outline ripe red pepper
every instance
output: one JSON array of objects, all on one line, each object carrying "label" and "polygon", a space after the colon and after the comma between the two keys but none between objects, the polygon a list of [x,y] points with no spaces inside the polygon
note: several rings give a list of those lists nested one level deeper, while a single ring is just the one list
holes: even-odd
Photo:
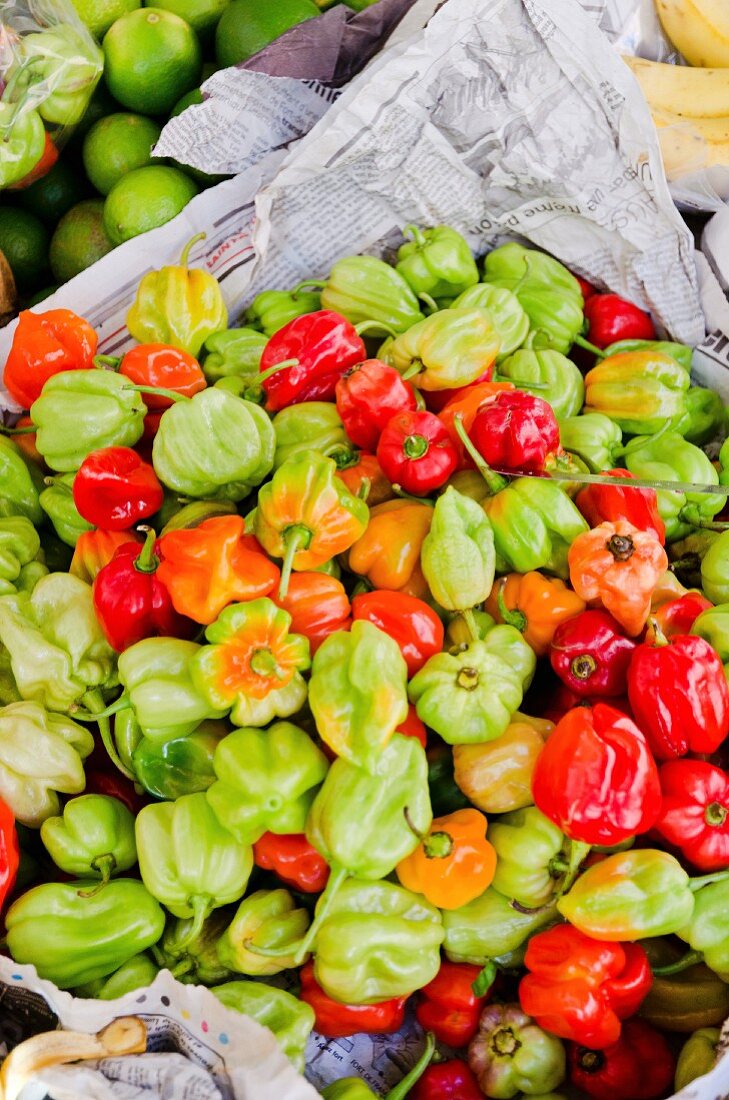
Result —
[{"label": "ripe red pepper", "polygon": [[396,731],[406,736],[411,736],[417,739],[425,749],[427,746],[427,731],[424,724],[417,714],[415,707],[412,704],[408,704],[408,717],[398,726]]},{"label": "ripe red pepper", "polygon": [[409,678],[422,668],[429,658],[443,649],[444,629],[440,618],[423,600],[405,593],[378,590],[355,596],[352,601],[352,620],[367,620],[396,641],[407,664]]},{"label": "ripe red pepper", "polygon": [[331,1038],[345,1037],[359,1033],[389,1033],[399,1030],[404,1021],[404,1008],[407,997],[401,997],[366,1005],[349,1005],[336,1001],[328,996],[314,979],[313,963],[309,962],[301,970],[299,976],[301,984],[299,999],[310,1005],[315,1013],[315,1029],[325,1036]]},{"label": "ripe red pepper", "polygon": [[655,645],[641,644],[633,653],[628,673],[628,695],[636,721],[645,734],[654,755],[660,759],[671,759],[688,753],[713,753],[729,733],[729,689],[718,654],[708,642],[694,635],[674,635],[670,641],[661,636]]},{"label": "ripe red pepper", "polygon": [[589,298],[599,293],[595,287],[590,282],[573,272],[572,273],[579,283],[582,294],[585,301]]},{"label": "ripe red pepper", "polygon": [[20,856],[18,840],[13,813],[4,801],[0,798],[0,910],[14,886],[19,864]]},{"label": "ripe red pepper", "polygon": [[[291,575],[286,595],[282,600],[275,596],[275,601],[292,616],[290,632],[303,635],[309,639],[312,656],[330,633],[348,630],[351,624],[349,599],[341,581],[325,573],[300,571]],[[256,548],[262,552],[261,544],[256,543]]]},{"label": "ripe red pepper", "polygon": [[592,295],[586,300],[584,309],[585,317],[589,324],[588,337],[591,343],[602,349],[616,342],[629,339],[656,340],[656,332],[649,314],[618,295],[609,293],[604,294],[598,293]]},{"label": "ripe red pepper", "polygon": [[660,815],[653,828],[672,846],[681,851],[684,857],[703,873],[723,870],[729,867],[729,777],[722,769],[707,762],[695,760],[672,760],[662,765],[659,772],[663,798]]},{"label": "ripe red pepper", "polygon": [[126,543],[118,549],[109,563],[99,571],[93,585],[93,602],[99,622],[110,645],[118,652],[145,638],[156,636],[191,638],[198,629],[198,625],[175,611],[168,592],[156,575],[160,560],[154,531],[148,528],[144,545]]},{"label": "ripe red pepper", "polygon": [[126,530],[159,510],[164,500],[164,491],[152,466],[144,461],[134,449],[119,446],[103,448],[93,452],[84,459],[74,479],[73,490],[74,502],[81,516],[95,526],[105,530]]},{"label": "ripe red pepper", "polygon": [[91,369],[98,342],[97,334],[88,322],[69,309],[53,309],[40,314],[27,310],[20,313],[11,348],[5,364],[3,379],[6,388],[16,402],[26,409],[38,398],[46,381],[55,374],[68,370]]},{"label": "ripe red pepper", "polygon": [[625,1020],[620,1040],[600,1052],[577,1044],[570,1044],[569,1053],[570,1079],[577,1088],[596,1100],[655,1100],[671,1090],[674,1077],[676,1059],[663,1035],[646,1022],[638,1018]]},{"label": "ripe red pepper", "polygon": [[[152,800],[148,797],[138,793],[133,783],[116,770],[112,773],[107,771],[103,767],[91,768],[85,766],[86,782],[84,793],[92,793],[108,795],[121,801],[134,816]],[[102,752],[108,764],[110,759],[101,745]]]},{"label": "ripe red pepper", "polygon": [[329,867],[325,860],[313,846],[309,844],[304,834],[276,834],[267,831],[253,846],[255,865],[264,869],[274,871],[285,884],[306,893],[320,893],[326,885],[329,875]]},{"label": "ripe red pepper", "polygon": [[380,436],[391,417],[399,412],[416,410],[417,404],[412,384],[404,380],[396,369],[376,359],[368,359],[350,368],[337,382],[335,391],[337,408],[348,436],[358,447],[371,452],[375,450]]},{"label": "ripe red pepper", "polygon": [[498,470],[542,471],[546,457],[560,449],[559,428],[551,406],[542,399],[518,390],[497,393],[483,405],[473,421],[469,434],[476,448],[490,466]]},{"label": "ripe red pepper", "polygon": [[435,978],[420,990],[421,998],[414,1013],[424,1030],[433,1032],[437,1040],[453,1047],[465,1046],[476,1033],[481,1010],[487,999],[489,991],[482,996],[475,996],[472,986],[481,973],[481,967],[465,963],[455,963],[444,959]]},{"label": "ripe red pepper", "polygon": [[637,643],[625,635],[617,622],[608,612],[600,610],[585,610],[557,627],[550,646],[550,659],[553,670],[565,686],[581,698],[618,696],[626,691],[628,668]]},{"label": "ripe red pepper", "polygon": [[430,1065],[408,1095],[408,1100],[483,1100],[483,1094],[473,1073],[467,1064],[458,1059],[452,1059],[439,1063]]},{"label": "ripe red pepper", "polygon": [[668,640],[678,634],[689,634],[697,618],[706,610],[714,606],[699,590],[691,590],[680,597],[667,601],[654,610],[647,625],[646,640],[652,642],[656,637],[656,627]]},{"label": "ripe red pepper", "polygon": [[559,925],[530,938],[525,957],[526,975],[519,985],[519,999],[524,1012],[533,1017],[539,1026],[555,1035],[595,1049],[603,1049],[618,1041],[623,1020],[637,1011],[652,985],[653,978],[647,955],[641,946],[632,943],[604,942],[589,937],[571,925]]},{"label": "ripe red pepper", "polygon": [[[136,346],[124,355],[118,365],[119,373],[129,378],[132,383],[174,391],[189,398],[206,387],[207,383],[197,359],[183,350],[164,344],[151,343]],[[144,393],[143,398],[149,410],[163,410],[174,404],[171,398]]]},{"label": "ripe red pepper", "polygon": [[[613,522],[624,519],[641,531],[653,531],[663,546],[665,542],[665,526],[658,512],[657,496],[655,490],[644,488],[634,488],[618,485],[589,485],[579,491],[574,502],[591,527],[595,527],[604,521]],[[602,476],[626,478],[633,478],[633,474],[625,469],[602,471]]]},{"label": "ripe red pepper", "polygon": [[655,823],[660,811],[661,797],[658,771],[642,732],[628,716],[603,702],[591,707],[577,707],[564,716],[551,734],[537,759],[532,779],[532,792],[536,806],[570,838],[591,845],[612,846],[646,831]]},{"label": "ripe red pepper", "polygon": [[[263,351],[260,364],[260,379],[267,398],[267,406],[270,411],[277,411],[292,404],[313,400],[333,400],[337,382],[345,371],[366,358],[365,345],[352,324],[339,314],[330,310],[321,310],[294,318],[270,338]],[[276,365],[296,359],[294,364],[277,371],[271,371]]]},{"label": "ripe red pepper", "polygon": [[376,454],[382,470],[391,483],[414,495],[425,495],[441,487],[455,471],[458,465],[458,453],[447,429],[435,414],[425,411],[400,413],[391,418],[380,437]]}]

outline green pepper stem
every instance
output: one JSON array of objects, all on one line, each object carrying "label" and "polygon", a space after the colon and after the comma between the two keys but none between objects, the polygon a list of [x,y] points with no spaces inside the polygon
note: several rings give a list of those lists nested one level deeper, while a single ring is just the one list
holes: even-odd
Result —
[{"label": "green pepper stem", "polygon": [[571,839],[568,854],[568,868],[555,893],[556,897],[560,897],[569,890],[577,877],[582,863],[589,853],[591,849],[591,845]]},{"label": "green pepper stem", "polygon": [[289,958],[297,947],[296,942],[282,945],[269,947],[256,944],[254,938],[250,938],[242,941],[242,947],[247,951],[253,954],[268,958]]},{"label": "green pepper stem", "polygon": [[660,627],[657,621],[654,617],[649,617],[649,623],[654,635],[653,648],[659,648],[669,645],[668,639]]},{"label": "green pepper stem", "polygon": [[140,393],[153,395],[169,399],[174,402],[184,402],[191,401],[192,398],[173,390],[164,388],[144,385],[129,384],[122,387],[126,390],[133,390]]},{"label": "green pepper stem", "polygon": [[[174,978],[178,979],[193,970],[195,964],[193,959],[188,957],[188,958],[182,960],[173,967],[168,969]],[[165,960],[163,959],[160,965],[164,965]]]},{"label": "green pepper stem", "polygon": [[[124,692],[113,703],[100,710],[94,710],[88,700],[89,692],[87,692],[82,701],[85,701],[88,709],[85,712],[79,705],[71,706],[70,711],[71,717],[75,720],[80,721],[95,722],[100,718],[107,718],[121,711],[131,707],[131,703],[129,697]],[[95,696],[100,693],[94,692]]]},{"label": "green pepper stem", "polygon": [[611,448],[611,458],[617,458],[627,455],[631,455],[648,446],[653,444],[659,440],[676,425],[677,418],[668,418],[664,423],[660,429],[651,435],[645,437],[641,440],[634,439],[624,446],[616,447]]},{"label": "green pepper stem", "polygon": [[415,359],[411,364],[401,375],[403,381],[407,381],[421,373],[423,369],[423,364],[421,360]]},{"label": "green pepper stem", "polygon": [[426,305],[431,314],[437,312],[439,307],[434,299],[430,295],[425,292],[418,293],[418,298]]},{"label": "green pepper stem", "polygon": [[393,483],[391,487],[393,492],[398,498],[410,501],[414,503],[428,505],[426,506],[435,507],[434,502],[427,497],[419,497],[406,492],[399,483]]},{"label": "green pepper stem", "polygon": [[297,358],[291,358],[273,365],[265,370],[254,376],[252,380],[257,387],[259,385],[273,375],[283,369],[287,369],[298,365],[299,361]]},{"label": "green pepper stem", "polygon": [[403,236],[411,236],[414,242],[418,247],[422,248],[426,242],[424,234],[420,227],[411,222],[403,228]]},{"label": "green pepper stem", "polygon": [[[99,690],[95,689],[86,692],[82,699],[92,716],[92,720],[97,722],[102,742],[111,761],[120,772],[133,782],[136,782],[136,775],[124,766],[114,743],[108,718],[109,708],[104,708],[103,699]],[[112,706],[116,709],[110,712],[112,713],[125,708],[118,705],[119,700]],[[123,706],[130,706],[128,699]]]},{"label": "green pepper stem", "polygon": [[0,425],[0,434],[11,436],[18,435],[27,435],[36,433],[37,429],[35,425],[30,425],[20,428],[13,428]]},{"label": "green pepper stem", "polygon": [[361,322],[354,326],[356,332],[360,336],[369,332],[377,331],[380,336],[383,332],[388,336],[395,338],[399,334],[392,327],[378,320],[370,319]]},{"label": "green pepper stem", "polygon": [[296,967],[300,966],[306,956],[310,951],[320,927],[327,915],[341,887],[350,876],[350,872],[339,864],[332,862],[329,878],[325,889],[318,901],[314,918],[301,942],[293,955],[293,962]]},{"label": "green pepper stem", "polygon": [[157,535],[155,531],[151,526],[141,525],[136,530],[145,535],[145,541],[139,554],[133,562],[134,569],[140,573],[151,574],[155,572],[159,565],[159,559],[154,551]]},{"label": "green pepper stem", "polygon": [[653,975],[659,977],[669,976],[683,971],[702,962],[704,957],[702,952],[691,950],[673,963],[658,967],[651,967]]},{"label": "green pepper stem", "polygon": [[193,911],[192,920],[189,930],[176,944],[178,953],[182,953],[201,933],[205,920],[213,908],[213,898],[209,895],[201,894],[192,896],[188,901],[190,907]]},{"label": "green pepper stem", "polygon": [[200,241],[206,238],[206,232],[200,232],[191,238],[184,247],[180,257],[179,266],[185,268],[189,266],[188,264],[189,254],[193,246]]},{"label": "green pepper stem", "polygon": [[426,1044],[421,1056],[406,1076],[392,1089],[385,1095],[385,1100],[404,1100],[417,1082],[422,1076],[433,1058],[435,1051],[435,1035],[429,1031],[426,1036]]},{"label": "green pepper stem", "polygon": [[476,619],[472,608],[462,609],[460,613],[466,626],[472,641],[475,642],[480,640],[480,635]]},{"label": "green pepper stem", "polygon": [[279,600],[285,599],[288,591],[289,582],[295,556],[300,548],[306,548],[312,537],[311,531],[299,524],[293,526],[284,534],[285,554],[282,564],[278,596]]},{"label": "green pepper stem", "polygon": [[96,896],[108,883],[117,864],[116,858],[110,853],[106,853],[93,860],[90,865],[92,869],[101,874],[101,881],[90,890],[78,890],[78,896],[86,898],[90,898]]},{"label": "green pepper stem", "polygon": [[357,493],[357,498],[366,502],[370,494],[372,483],[370,478],[364,476]]},{"label": "green pepper stem", "polygon": [[696,892],[706,886],[711,884],[729,879],[729,870],[722,871],[698,877],[690,878],[688,884],[689,888],[692,892]]},{"label": "green pepper stem", "polygon": [[497,373],[493,377],[493,381],[498,382],[509,382],[517,388],[531,390],[544,391],[550,388],[548,383],[537,382],[515,378]]},{"label": "green pepper stem", "polygon": [[497,595],[497,603],[499,614],[503,622],[516,628],[522,635],[527,628],[528,622],[526,615],[521,611],[517,609],[511,609],[507,607],[503,592],[504,584],[500,582]]},{"label": "green pepper stem", "polygon": [[489,960],[483,967],[471,986],[472,991],[476,997],[481,997],[486,996],[496,977],[498,969],[493,960]]},{"label": "green pepper stem", "polygon": [[465,449],[474,462],[485,481],[490,495],[494,496],[508,485],[508,480],[490,468],[476,448],[468,435],[464,426],[462,414],[456,414],[453,421],[455,430]]},{"label": "green pepper stem", "polygon": [[319,289],[321,290],[327,286],[327,280],[311,279],[307,279],[297,284],[289,293],[294,298],[308,288]]},{"label": "green pepper stem", "polygon": [[606,357],[606,352],[595,345],[586,340],[579,334],[575,336],[573,343],[597,356],[597,357],[602,359]]},{"label": "green pepper stem", "polygon": [[729,529],[729,522],[698,518],[692,510],[692,505],[684,508],[679,512],[678,519],[694,527],[706,530],[721,532]]},{"label": "green pepper stem", "polygon": [[100,354],[93,357],[93,364],[96,369],[106,369],[107,367],[115,371],[119,369],[122,360],[120,357],[116,357]]},{"label": "green pepper stem", "polygon": [[422,411],[426,409],[426,403],[423,395],[419,388],[415,386],[411,386],[416,404],[417,411]]}]

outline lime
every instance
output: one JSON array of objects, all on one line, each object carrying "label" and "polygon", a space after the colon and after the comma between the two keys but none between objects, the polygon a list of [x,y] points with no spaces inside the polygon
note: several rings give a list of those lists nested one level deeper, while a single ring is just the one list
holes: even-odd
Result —
[{"label": "lime", "polygon": [[100,194],[107,195],[115,184],[128,172],[152,163],[151,150],[161,134],[161,127],[147,116],[120,112],[108,116],[96,122],[87,135],[83,147],[83,162],[89,179]]},{"label": "lime", "polygon": [[61,218],[51,240],[50,249],[50,261],[53,277],[61,283],[66,282],[108,253],[114,247],[103,226],[104,199],[91,199],[80,202],[73,207]]},{"label": "lime", "polygon": [[43,301],[56,292],[60,287],[56,284],[47,286],[36,292],[26,303],[26,308],[31,308]]},{"label": "lime", "polygon": [[131,12],[117,20],[104,37],[105,78],[109,89],[120,103],[131,110],[150,115],[167,113],[181,95],[199,83],[202,62],[199,40],[189,24],[172,13],[156,8],[147,8]]},{"label": "lime", "polygon": [[141,7],[142,0],[72,0],[79,16],[95,37],[101,39],[112,24],[122,16]]},{"label": "lime", "polygon": [[170,118],[176,117],[184,111],[189,106],[199,104],[203,102],[203,97],[199,88],[194,88],[181,97],[174,105],[170,112]]},{"label": "lime", "polygon": [[199,35],[204,35],[213,31],[230,0],[154,0],[154,6],[173,13],[186,21]]},{"label": "lime", "polygon": [[95,89],[85,113],[80,121],[75,127],[65,149],[80,152],[85,136],[94,124],[101,118],[118,110],[119,105],[111,94],[102,80]]},{"label": "lime", "polygon": [[117,244],[162,225],[177,215],[198,192],[198,186],[179,169],[165,166],[148,166],[132,171],[116,184],[108,196],[104,206],[104,225],[111,240]]},{"label": "lime", "polygon": [[11,267],[18,290],[22,293],[33,292],[41,286],[47,279],[49,267],[48,258],[49,236],[48,230],[40,219],[28,211],[7,206],[0,206],[0,248]]},{"label": "lime", "polygon": [[271,42],[293,26],[321,14],[313,0],[274,0],[265,4],[258,0],[231,0],[218,23],[216,34],[216,54],[219,65],[224,68],[246,60],[264,48]]},{"label": "lime", "polygon": [[74,171],[65,159],[60,159],[46,175],[27,188],[17,193],[16,201],[25,209],[50,225],[55,225],[58,221],[72,206],[89,193],[88,183],[82,176]]}]

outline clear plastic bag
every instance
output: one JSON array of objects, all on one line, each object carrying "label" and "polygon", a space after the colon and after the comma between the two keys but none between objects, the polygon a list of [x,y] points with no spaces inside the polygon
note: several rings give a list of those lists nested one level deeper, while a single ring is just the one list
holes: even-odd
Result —
[{"label": "clear plastic bag", "polygon": [[44,174],[55,163],[60,149],[84,113],[103,70],[103,56],[99,47],[78,16],[70,0],[0,0],[0,188],[26,186]]}]

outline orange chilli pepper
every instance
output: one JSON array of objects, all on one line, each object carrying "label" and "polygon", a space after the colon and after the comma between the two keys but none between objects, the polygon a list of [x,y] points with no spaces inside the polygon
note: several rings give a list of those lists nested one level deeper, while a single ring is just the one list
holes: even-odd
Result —
[{"label": "orange chilli pepper", "polygon": [[277,604],[291,615],[291,631],[308,638],[312,656],[327,636],[335,631],[348,630],[351,624],[349,599],[343,585],[338,579],[322,572],[298,572],[291,575],[286,596],[282,599],[276,599]]},{"label": "orange chilli pepper", "polygon": [[455,427],[455,417],[460,416],[465,430],[469,434],[472,425],[483,404],[501,391],[516,389],[511,382],[500,382],[486,381],[471,385],[460,390],[451,398],[439,414],[439,418],[447,429],[457,449],[460,462],[459,468],[473,467],[474,463],[465,450],[462,440]]},{"label": "orange chilli pepper", "polygon": [[357,462],[338,470],[337,475],[345,484],[349,491],[355,496],[361,496],[371,508],[388,500],[393,499],[395,495],[391,484],[383,472],[375,455],[359,451]]},{"label": "orange chilli pepper", "polygon": [[539,657],[545,656],[549,649],[555,630],[560,623],[573,617],[585,609],[585,602],[560,579],[545,576],[536,570],[524,574],[512,573],[498,579],[483,607],[498,621],[516,627],[523,635],[525,640]]},{"label": "orange chilli pepper", "polygon": [[568,561],[571,582],[578,595],[588,602],[597,600],[615,618],[629,635],[635,636],[641,632],[650,614],[652,593],[668,565],[667,555],[654,533],[641,531],[625,520],[614,523],[606,522],[576,537],[568,553]]},{"label": "orange chilli pepper", "polygon": [[119,548],[128,543],[141,541],[133,531],[107,531],[100,529],[83,532],[77,541],[69,568],[69,572],[91,585],[98,574],[112,559]]},{"label": "orange chilli pepper", "polygon": [[[350,549],[348,558],[349,568],[358,575],[366,576],[375,588],[393,590],[404,589],[412,577],[419,563],[421,547],[432,523],[433,510],[431,506],[404,499],[396,499],[378,505],[371,510],[369,523],[365,531]],[[420,590],[409,594],[421,596]]]},{"label": "orange chilli pepper", "polygon": [[[21,433],[13,437],[13,441],[20,450],[22,450],[25,456],[40,466],[44,465],[43,457],[37,449],[36,441],[38,433],[34,432]],[[34,426],[30,416],[26,415],[19,418],[15,427],[19,429],[23,429]]]},{"label": "orange chilli pepper", "polygon": [[169,593],[175,610],[199,623],[208,625],[214,622],[224,607],[231,603],[252,600],[268,595],[279,582],[279,570],[257,547],[257,543],[245,534],[245,520],[234,514],[208,518],[194,528],[171,531],[161,537],[158,544],[162,559],[157,571],[160,580]]},{"label": "orange chilli pepper", "polygon": [[422,895],[432,904],[442,909],[456,909],[466,904],[482,894],[492,882],[496,866],[496,851],[486,838],[488,822],[480,811],[468,808],[434,819],[428,833],[423,837],[415,850],[397,865],[396,872],[401,883],[405,888]]}]

